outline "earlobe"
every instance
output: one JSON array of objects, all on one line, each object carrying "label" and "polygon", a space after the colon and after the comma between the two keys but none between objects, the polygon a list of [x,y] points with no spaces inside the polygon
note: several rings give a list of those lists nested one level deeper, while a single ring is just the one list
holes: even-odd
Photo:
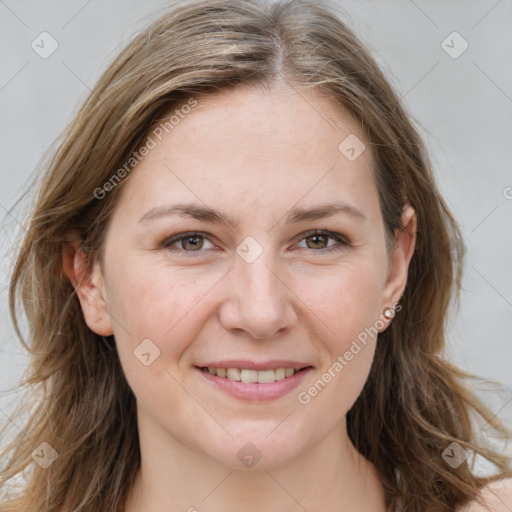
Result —
[{"label": "earlobe", "polygon": [[80,250],[80,240],[74,240],[63,245],[62,266],[63,271],[75,289],[80,302],[85,321],[90,329],[97,334],[103,336],[113,335],[112,320],[108,310],[108,305],[104,281],[99,261],[95,260],[91,266],[85,253]]}]

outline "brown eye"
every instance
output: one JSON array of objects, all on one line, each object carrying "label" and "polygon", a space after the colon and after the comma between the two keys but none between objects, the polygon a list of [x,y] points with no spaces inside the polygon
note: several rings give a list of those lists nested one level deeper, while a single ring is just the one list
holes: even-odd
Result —
[{"label": "brown eye", "polygon": [[191,253],[195,252],[198,253],[203,252],[205,240],[213,246],[213,245],[205,235],[201,233],[190,232],[188,233],[182,233],[166,239],[160,245],[164,248],[174,252]]},{"label": "brown eye", "polygon": [[325,235],[321,235],[315,234],[304,239],[307,240],[311,240],[312,242],[311,247],[308,243],[308,248],[315,249],[322,249],[326,247],[327,247],[328,242],[327,241],[329,237]]},{"label": "brown eye", "polygon": [[201,236],[188,236],[181,239],[181,244],[182,248],[186,250],[190,250],[195,251],[193,250],[201,249],[203,245],[203,237]]},{"label": "brown eye", "polygon": [[[319,253],[327,253],[343,249],[349,247],[351,244],[344,236],[338,233],[327,231],[315,230],[303,234],[302,241],[306,244],[306,248]],[[338,243],[331,243],[329,246],[329,239]]]}]

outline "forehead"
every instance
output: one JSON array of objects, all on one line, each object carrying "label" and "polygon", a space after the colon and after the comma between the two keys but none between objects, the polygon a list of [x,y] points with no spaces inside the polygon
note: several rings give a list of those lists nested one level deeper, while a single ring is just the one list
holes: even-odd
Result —
[{"label": "forehead", "polygon": [[166,142],[176,159],[193,157],[212,160],[209,156],[214,151],[217,158],[237,162],[246,160],[246,168],[253,162],[263,171],[261,162],[267,162],[268,167],[274,162],[278,165],[283,159],[288,163],[293,162],[321,160],[331,157],[334,162],[340,157],[339,144],[342,139],[351,134],[357,135],[360,140],[364,138],[357,123],[347,111],[316,89],[302,90],[284,86],[271,89],[244,86],[221,92],[198,100],[197,106],[174,127]]},{"label": "forehead", "polygon": [[[255,209],[289,209],[297,204],[342,201],[356,205],[361,209],[375,209],[378,196],[371,169],[372,157],[358,123],[338,105],[316,89],[300,90],[289,87],[266,89],[255,87],[240,87],[197,99],[197,105],[166,130],[149,133],[155,145],[133,171],[121,197],[120,204],[136,210],[187,200],[201,203],[215,209],[238,215],[240,210],[254,214]],[[361,144],[355,148],[359,152],[365,143],[366,149],[355,159],[346,158],[345,146],[355,144]]]}]

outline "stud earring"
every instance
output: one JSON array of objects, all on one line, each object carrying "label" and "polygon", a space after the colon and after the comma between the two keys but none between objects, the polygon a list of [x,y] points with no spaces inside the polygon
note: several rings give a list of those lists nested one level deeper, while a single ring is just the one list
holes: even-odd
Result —
[{"label": "stud earring", "polygon": [[387,307],[389,308],[385,308],[384,312],[384,316],[388,319],[392,319],[395,315],[395,312],[393,308]]}]

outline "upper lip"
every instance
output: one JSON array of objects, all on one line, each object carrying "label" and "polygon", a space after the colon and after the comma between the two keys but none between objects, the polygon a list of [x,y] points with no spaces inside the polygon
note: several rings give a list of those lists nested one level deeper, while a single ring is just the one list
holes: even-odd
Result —
[{"label": "upper lip", "polygon": [[223,361],[210,362],[203,364],[197,367],[232,368],[259,370],[257,371],[269,370],[279,368],[287,368],[302,369],[311,366],[309,364],[297,361],[287,360],[274,360],[262,362],[258,362],[245,360],[221,360]]}]

